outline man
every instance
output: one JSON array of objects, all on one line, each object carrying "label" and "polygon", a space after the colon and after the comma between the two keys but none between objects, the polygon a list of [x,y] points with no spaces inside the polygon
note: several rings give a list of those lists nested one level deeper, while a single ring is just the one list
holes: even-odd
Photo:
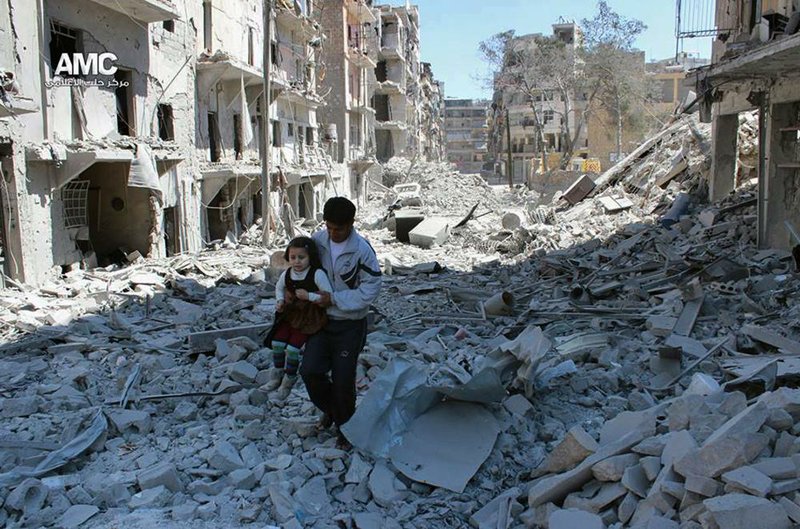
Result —
[{"label": "man", "polygon": [[338,435],[337,446],[348,449],[350,445],[339,429],[355,413],[357,359],[366,341],[367,327],[367,315],[370,305],[378,296],[382,284],[381,274],[376,254],[368,242],[353,229],[356,206],[345,197],[333,197],[325,203],[323,213],[326,229],[312,235],[319,249],[321,262],[333,287],[333,294],[320,293],[321,298],[317,303],[327,308],[328,322],[321,331],[311,336],[305,346],[300,372],[311,400],[324,414],[319,424],[327,429],[332,423],[336,425]]}]

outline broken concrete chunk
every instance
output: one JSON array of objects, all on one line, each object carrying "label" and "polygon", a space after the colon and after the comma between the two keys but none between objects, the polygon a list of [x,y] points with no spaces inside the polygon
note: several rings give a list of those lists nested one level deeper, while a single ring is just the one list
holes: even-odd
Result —
[{"label": "broken concrete chunk", "polygon": [[746,466],[724,473],[721,477],[725,483],[742,491],[747,492],[756,496],[764,497],[770,492],[773,483],[772,479],[752,467]]},{"label": "broken concrete chunk", "polygon": [[597,442],[579,426],[575,426],[568,431],[565,437],[551,453],[545,463],[545,468],[552,473],[556,473],[571,469],[597,450]]},{"label": "broken concrete chunk", "polygon": [[154,509],[164,507],[168,502],[172,495],[163,485],[159,485],[159,486],[140,491],[132,496],[129,501],[128,506],[132,509],[146,508],[147,509]]},{"label": "broken concrete chunk", "polygon": [[758,527],[774,529],[788,529],[791,524],[783,507],[766,499],[739,493],[734,493],[705,500],[703,503],[720,529],[752,529]]},{"label": "broken concrete chunk", "polygon": [[436,244],[441,244],[445,242],[449,235],[450,222],[447,218],[429,217],[424,220],[414,227],[409,233],[409,242],[414,245],[423,248],[429,248]]},{"label": "broken concrete chunk", "polygon": [[403,499],[406,494],[397,488],[399,483],[394,474],[387,466],[384,462],[379,461],[374,467],[369,477],[368,485],[374,501],[379,505],[386,508],[391,507],[394,503]]},{"label": "broken concrete chunk", "polygon": [[655,336],[666,337],[670,335],[677,321],[677,318],[669,316],[659,315],[652,315],[646,321],[646,329]]}]

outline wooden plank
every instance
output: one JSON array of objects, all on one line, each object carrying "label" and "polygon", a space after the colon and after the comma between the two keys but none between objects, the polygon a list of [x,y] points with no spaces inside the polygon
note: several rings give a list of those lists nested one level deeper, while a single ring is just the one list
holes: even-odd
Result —
[{"label": "wooden plank", "polygon": [[780,350],[796,355],[800,355],[800,343],[796,341],[787,338],[771,330],[752,324],[742,326],[741,332],[755,340],[772,346]]}]

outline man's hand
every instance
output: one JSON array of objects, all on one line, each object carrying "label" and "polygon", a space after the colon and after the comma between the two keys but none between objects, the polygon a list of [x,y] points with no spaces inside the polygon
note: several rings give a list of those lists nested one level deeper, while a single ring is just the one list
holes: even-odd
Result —
[{"label": "man's hand", "polygon": [[317,293],[320,297],[319,301],[314,302],[318,305],[324,308],[329,307],[333,305],[331,294],[328,292],[321,291]]},{"label": "man's hand", "polygon": [[295,294],[298,299],[307,301],[309,298],[308,291],[304,289],[296,289]]},{"label": "man's hand", "polygon": [[283,300],[279,300],[276,304],[276,312],[282,312],[285,306],[286,302]]}]

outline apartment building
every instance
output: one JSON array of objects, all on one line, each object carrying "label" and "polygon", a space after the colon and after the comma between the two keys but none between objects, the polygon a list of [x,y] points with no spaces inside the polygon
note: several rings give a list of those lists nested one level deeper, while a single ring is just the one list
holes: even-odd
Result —
[{"label": "apartment building", "polygon": [[326,39],[321,55],[325,73],[320,89],[326,93],[326,105],[319,110],[319,115],[331,156],[336,163],[343,164],[343,171],[348,177],[350,195],[360,201],[366,193],[367,172],[376,165],[375,130],[375,111],[372,107],[372,99],[376,86],[375,69],[377,65],[379,30],[378,17],[371,0],[330,0],[325,3],[320,15],[320,19]]},{"label": "apartment building", "polygon": [[759,110],[758,213],[758,241],[760,246],[788,249],[800,244],[796,233],[800,233],[800,87],[798,83],[800,58],[800,3],[795,0],[715,0],[716,12],[712,64],[694,73],[698,93],[702,96],[700,116],[712,121],[713,161],[709,192],[712,199],[719,199],[735,188],[739,113],[752,110]]},{"label": "apartment building", "polygon": [[488,136],[489,132],[488,121],[491,103],[487,100],[455,99],[448,98],[444,100],[445,110],[445,126],[447,142],[447,159],[456,166],[459,172],[466,174],[483,174],[490,176],[493,168],[488,149]]},{"label": "apartment building", "polygon": [[277,0],[273,7],[269,47],[271,60],[270,123],[262,123],[265,25],[261,2],[243,0],[44,0],[38,2],[15,0],[0,5],[0,168],[2,172],[0,227],[3,271],[9,278],[34,284],[71,267],[125,263],[136,256],[163,256],[199,250],[207,242],[243,233],[261,215],[260,152],[269,143],[274,212],[289,223],[299,218],[316,219],[327,194],[349,189],[346,175],[331,171],[331,161],[319,145],[322,137],[316,111],[324,103],[317,90],[318,51],[322,38],[319,26],[312,18],[314,3],[307,0]]}]

